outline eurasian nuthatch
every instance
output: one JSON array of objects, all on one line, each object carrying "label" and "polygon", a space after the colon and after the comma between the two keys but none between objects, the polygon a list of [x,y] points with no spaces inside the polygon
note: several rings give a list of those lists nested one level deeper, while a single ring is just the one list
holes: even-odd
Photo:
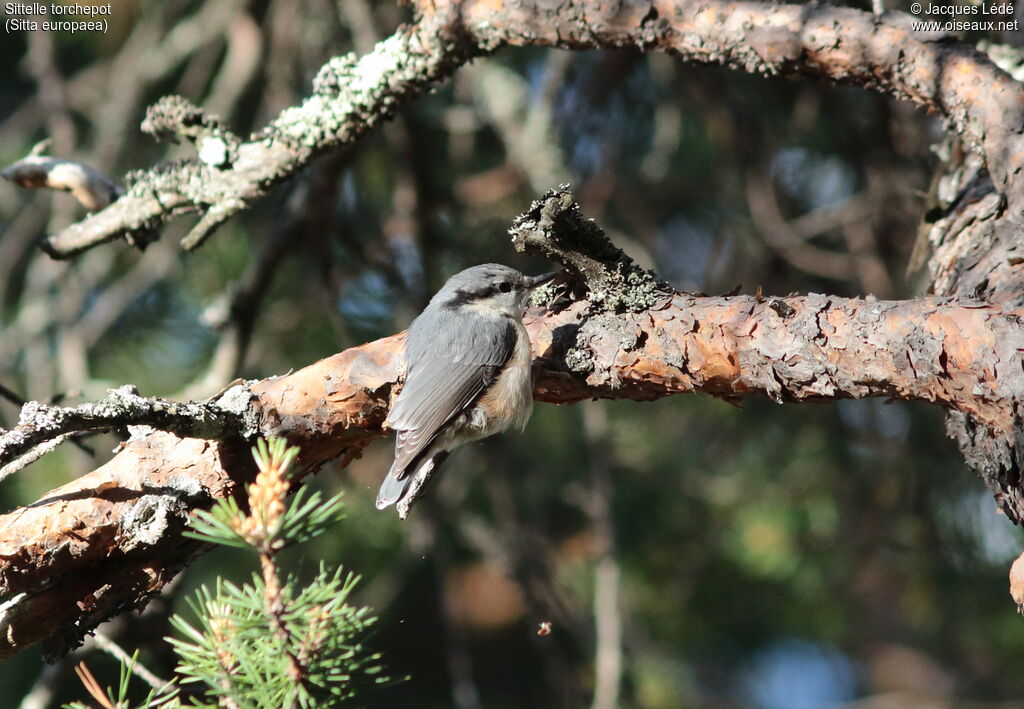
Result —
[{"label": "eurasian nuthatch", "polygon": [[532,359],[529,339],[522,320],[528,294],[533,288],[554,278],[554,273],[531,278],[511,268],[496,264],[485,264],[470,268],[451,277],[409,327],[405,348],[407,369],[404,385],[385,422],[397,432],[394,461],[380,489],[375,506],[380,510],[405,498],[414,479],[420,488],[454,448],[464,443],[499,433],[512,426],[524,427],[531,414],[533,401]]}]

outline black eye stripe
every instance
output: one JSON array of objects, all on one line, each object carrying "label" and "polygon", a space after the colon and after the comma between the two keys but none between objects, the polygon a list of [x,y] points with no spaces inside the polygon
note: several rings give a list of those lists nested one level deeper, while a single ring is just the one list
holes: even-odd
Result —
[{"label": "black eye stripe", "polygon": [[462,289],[456,290],[455,294],[446,304],[451,307],[456,307],[486,299],[501,293],[508,293],[514,290],[521,290],[523,286],[518,283],[514,283],[510,281],[503,281],[496,284],[492,284],[479,291],[470,291]]}]

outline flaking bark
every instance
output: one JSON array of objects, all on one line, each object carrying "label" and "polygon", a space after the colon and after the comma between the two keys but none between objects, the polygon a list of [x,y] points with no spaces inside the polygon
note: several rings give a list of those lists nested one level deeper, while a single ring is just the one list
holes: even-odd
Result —
[{"label": "flaking bark", "polygon": [[[996,492],[1002,508],[1018,523],[1024,515],[1021,481],[1024,458],[1021,308],[1024,304],[1024,132],[1024,87],[973,48],[948,37],[913,31],[906,14],[891,11],[880,16],[830,5],[745,2],[647,0],[492,3],[484,0],[416,1],[417,25],[402,29],[363,58],[338,57],[323,67],[307,102],[287,110],[260,134],[187,162],[163,166],[135,175],[126,195],[48,241],[50,252],[63,258],[122,235],[144,243],[156,228],[184,213],[203,214],[186,244],[196,246],[223,222],[325,152],[351,147],[409,100],[471,59],[503,46],[526,45],[587,49],[628,47],[669,51],[682,59],[775,76],[818,79],[870,88],[938,112],[973,153],[964,164],[952,165],[937,206],[928,214],[931,290],[941,297],[898,303],[825,297],[700,299],[663,292],[656,302],[615,314],[587,302],[533,317],[529,325],[539,359],[538,399],[562,403],[595,396],[646,400],[678,392],[701,391],[726,398],[761,394],[782,402],[877,396],[932,401],[949,409],[948,427],[970,463]],[[136,437],[110,463],[0,522],[0,656],[45,639],[49,653],[62,653],[105,617],[143,602],[200,549],[179,535],[189,512],[231,492],[253,472],[240,437],[204,442],[153,431]],[[397,336],[348,351],[293,374],[250,385],[262,433],[284,435],[302,447],[306,471],[339,456],[354,457],[380,429],[399,368]],[[215,124],[188,106],[158,114],[163,129],[188,136],[183,114],[206,129]]]},{"label": "flaking bark", "polygon": [[[910,15],[891,11],[880,17],[859,10],[814,4],[661,0],[626,0],[612,4],[585,1],[492,3],[485,0],[414,1],[417,23],[401,29],[360,59],[348,54],[328,61],[314,81],[313,94],[300,106],[287,109],[267,127],[244,142],[227,141],[223,161],[191,160],[135,174],[128,192],[109,207],[51,237],[44,246],[55,257],[66,258],[111,239],[145,233],[181,215],[198,212],[203,216],[188,240],[189,247],[201,243],[217,226],[267,193],[272,186],[294,175],[323,152],[350,147],[394,114],[397,108],[474,58],[506,46],[548,46],[572,49],[637,48],[670,52],[687,61],[719,64],[754,73],[795,78],[811,78],[868,87],[941,113],[969,147],[981,152],[1000,192],[1018,193],[1024,180],[1024,137],[1017,128],[1024,123],[1024,87],[974,48],[946,36],[912,31]],[[182,135],[209,122],[198,109],[180,112],[159,111],[161,132]]]},{"label": "flaking bark", "polygon": [[[724,398],[765,396],[777,401],[812,401],[873,396],[930,401],[1007,433],[1024,392],[1022,311],[940,297],[901,302],[811,296],[761,299],[752,296],[707,298],[669,292],[646,311],[610,314],[580,300],[556,312],[532,310],[526,322],[534,347],[537,400],[562,404],[595,397],[646,401],[678,393],[701,392]],[[87,632],[108,616],[142,604],[203,548],[180,535],[191,512],[235,492],[256,473],[241,435],[218,441],[182,438],[170,433],[137,429],[137,435],[106,465],[44,495],[38,502],[0,517],[0,643],[0,658],[40,641],[51,656],[76,646]],[[373,439],[386,433],[382,426],[402,368],[402,334],[336,354],[291,374],[246,385],[260,434],[284,436],[303,450],[298,465],[306,474],[339,457],[344,465]],[[1024,513],[1019,496],[1003,504],[1016,517]]]}]

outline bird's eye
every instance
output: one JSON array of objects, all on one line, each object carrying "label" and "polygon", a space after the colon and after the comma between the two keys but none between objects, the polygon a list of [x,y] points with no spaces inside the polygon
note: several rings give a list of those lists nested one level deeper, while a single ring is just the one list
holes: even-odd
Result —
[{"label": "bird's eye", "polygon": [[511,283],[507,281],[501,282],[498,286],[498,290],[503,293],[507,293],[511,291],[512,287]]}]

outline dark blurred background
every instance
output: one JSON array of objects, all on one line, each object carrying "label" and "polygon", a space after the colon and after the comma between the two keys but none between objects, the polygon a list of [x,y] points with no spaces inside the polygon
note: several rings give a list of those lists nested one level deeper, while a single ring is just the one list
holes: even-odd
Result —
[{"label": "dark blurred background", "polygon": [[[356,598],[382,616],[373,643],[408,681],[364,698],[366,707],[750,707],[758,709],[1024,707],[1024,625],[1007,593],[1007,566],[1024,544],[945,435],[940,410],[878,400],[784,407],[752,399],[741,410],[707,397],[679,397],[653,403],[593,402],[567,407],[538,405],[526,433],[506,435],[459,451],[407,524],[372,508],[374,492],[390,461],[391,440],[379,441],[346,470],[327,466],[312,484],[347,491],[348,519],[332,535],[297,549],[290,559],[296,574],[312,574],[320,557],[363,575]],[[815,292],[908,299],[927,284],[907,267],[938,159],[941,124],[911,107],[862,90],[771,80],[655,55],[510,49],[473,63],[347,155],[324,158],[187,256],[176,246],[191,220],[176,221],[144,254],[115,242],[66,263],[49,260],[33,243],[84,215],[72,197],[0,186],[0,386],[0,427],[17,421],[18,398],[74,402],[101,397],[106,388],[133,382],[144,395],[207,397],[236,376],[263,378],[404,328],[449,274],[475,263],[498,260],[537,274],[547,265],[515,255],[504,232],[512,219],[546,188],[570,181],[582,206],[631,255],[680,289],[717,294]],[[246,134],[303,98],[319,65],[335,54],[365,51],[407,18],[397,3],[366,0],[115,1],[108,34],[10,33],[0,43],[0,164],[11,164],[46,137],[53,155],[81,160],[114,176],[191,154],[191,147],[158,145],[138,130],[147,105],[166,93],[182,94]],[[185,610],[184,596],[217,574],[246,579],[253,560],[218,551],[200,560],[145,614],[120,617],[103,629],[161,675],[172,673],[166,614]],[[84,440],[92,453],[67,445],[0,485],[2,509],[11,510],[106,460],[118,439],[111,434]],[[38,651],[0,663],[0,706],[41,707],[85,696],[66,661],[44,671]],[[115,661],[89,646],[78,653],[105,683],[116,677]],[[1010,44],[1019,37],[972,37]]]}]

